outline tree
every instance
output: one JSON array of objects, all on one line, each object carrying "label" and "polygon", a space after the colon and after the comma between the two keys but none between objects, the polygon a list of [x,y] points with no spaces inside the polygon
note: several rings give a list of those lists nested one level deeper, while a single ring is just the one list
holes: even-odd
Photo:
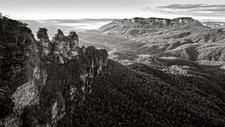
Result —
[{"label": "tree", "polygon": [[2,23],[2,28],[4,37],[6,32],[6,27],[8,23],[8,18],[5,18],[4,16]]},{"label": "tree", "polygon": [[217,29],[217,33],[219,34],[223,34],[223,29]]},{"label": "tree", "polygon": [[0,19],[3,19],[2,13],[0,11]]},{"label": "tree", "polygon": [[13,28],[13,33],[16,43],[17,45],[18,43],[18,39],[21,34],[21,30],[20,32],[19,28],[17,29],[18,28],[14,29]]},{"label": "tree", "polygon": [[38,39],[48,38],[47,29],[45,28],[39,28],[38,32],[37,30],[37,35]]}]

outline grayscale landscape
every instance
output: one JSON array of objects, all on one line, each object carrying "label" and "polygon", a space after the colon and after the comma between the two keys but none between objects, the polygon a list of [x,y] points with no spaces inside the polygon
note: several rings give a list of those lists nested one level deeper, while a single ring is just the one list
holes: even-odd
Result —
[{"label": "grayscale landscape", "polygon": [[[168,0],[135,0],[131,1],[125,0],[106,1],[100,0],[92,1],[88,0],[80,1],[76,0],[54,1],[35,1],[21,0],[21,2],[10,0],[0,4],[0,127],[112,127],[139,127],[225,127],[225,121],[225,6],[225,2],[217,0],[181,1],[176,0],[172,2]],[[15,9],[8,8],[10,6]]]}]

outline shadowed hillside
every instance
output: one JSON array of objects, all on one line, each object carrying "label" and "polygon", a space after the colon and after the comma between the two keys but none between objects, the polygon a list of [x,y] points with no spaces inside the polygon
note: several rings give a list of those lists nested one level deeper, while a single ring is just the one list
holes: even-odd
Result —
[{"label": "shadowed hillside", "polygon": [[218,87],[216,90],[208,91],[207,86],[200,86],[207,82],[203,80],[198,81],[198,79],[194,80],[190,77],[176,76],[153,69],[145,65],[130,65],[128,68],[114,61],[109,61],[110,67],[102,77],[97,78],[94,82],[94,91],[92,95],[88,97],[83,106],[74,114],[74,118],[78,125],[83,126],[114,126],[112,125],[121,126],[147,126],[145,125],[154,126],[224,126],[225,124],[224,117],[225,111],[224,107],[225,103],[220,99],[222,94],[223,96],[225,91]]}]

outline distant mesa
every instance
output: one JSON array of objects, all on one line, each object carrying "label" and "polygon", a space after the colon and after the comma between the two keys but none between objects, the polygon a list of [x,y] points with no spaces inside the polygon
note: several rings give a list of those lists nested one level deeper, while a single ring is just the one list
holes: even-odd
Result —
[{"label": "distant mesa", "polygon": [[190,17],[181,17],[173,19],[159,18],[152,17],[150,18],[146,18],[136,17],[131,19],[130,19],[114,20],[113,23],[134,23],[145,24],[156,25],[167,26],[171,26],[177,24],[186,24],[192,22],[194,22],[201,23],[197,21]]},{"label": "distant mesa", "polygon": [[192,36],[191,33],[194,33],[199,30],[209,30],[210,28],[206,26],[202,25],[202,23],[190,17],[181,17],[173,19],[160,18],[156,18],[152,17],[153,18],[148,18],[134,17],[136,18],[128,19],[122,19],[118,20],[118,19],[114,20],[110,23],[105,25],[100,28],[99,29],[100,32],[115,34],[126,39],[130,39],[138,41],[146,42],[150,42],[150,39],[154,38],[157,39],[162,38],[160,39],[166,38],[163,40],[170,38],[183,38],[190,39],[186,37],[190,36],[188,35]]},{"label": "distant mesa", "polygon": [[[153,55],[159,57],[177,57],[194,61],[199,60],[220,61],[224,61],[225,57],[224,53],[224,49],[225,49],[223,44],[225,40],[225,33],[223,28],[214,28],[214,29],[204,25],[200,22],[190,17],[181,17],[173,19],[159,18],[148,18],[134,17],[136,18],[128,19],[114,20],[110,23],[101,27],[99,31],[105,34],[112,35],[122,38],[126,40],[132,40],[132,43],[120,43],[117,49],[112,53],[110,52],[113,59],[117,60],[118,58],[124,60],[129,60],[131,55],[132,56],[140,55],[144,54]],[[125,49],[130,50],[129,53],[120,51]],[[215,42],[219,42],[220,44],[216,44],[215,46]]]},{"label": "distant mesa", "polygon": [[155,33],[156,32],[162,30],[161,32],[163,33],[164,32],[163,29],[165,28],[181,30],[185,30],[187,31],[188,29],[192,31],[192,30],[196,31],[197,27],[200,27],[204,29],[208,29],[205,27],[203,27],[202,23],[190,17],[181,17],[173,19],[160,18],[156,18],[152,17],[153,18],[148,18],[134,17],[136,18],[128,19],[116,19],[114,20],[110,23],[105,25],[100,28],[99,27],[99,31],[108,33],[112,33],[123,36],[123,37],[128,38],[132,38],[132,36],[134,40],[139,40],[138,37],[139,37],[143,38],[145,35],[148,36],[147,34]]}]

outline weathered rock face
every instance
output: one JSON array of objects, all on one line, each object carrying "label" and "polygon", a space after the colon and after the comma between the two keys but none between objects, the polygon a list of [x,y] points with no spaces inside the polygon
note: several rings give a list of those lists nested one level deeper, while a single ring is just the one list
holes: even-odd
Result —
[{"label": "weathered rock face", "polygon": [[53,42],[54,47],[53,51],[55,56],[60,56],[61,53],[64,57],[66,57],[66,53],[69,48],[68,42],[68,38],[64,36],[63,32],[60,30],[59,29],[57,35],[56,33],[52,40]]},{"label": "weathered rock face", "polygon": [[[46,79],[45,68],[41,62],[38,53],[36,42],[32,34],[30,29],[26,27],[26,24],[13,20],[4,17],[0,22],[0,26],[4,28],[4,29],[0,31],[0,37],[1,39],[0,44],[2,48],[1,53],[0,61],[1,65],[0,72],[0,80],[1,84],[0,88],[4,94],[1,94],[4,98],[11,101],[1,100],[1,105],[0,107],[8,105],[10,107],[0,110],[5,114],[1,114],[0,121],[0,126],[18,126],[22,125],[22,118],[20,117],[23,113],[23,111],[26,107],[40,103],[39,102],[40,88],[44,86],[44,83]],[[7,109],[7,112],[4,110]]]},{"label": "weathered rock face", "polygon": [[62,62],[60,63],[64,63],[63,58],[61,57],[65,57],[70,59],[74,56],[78,54],[79,54],[78,46],[79,48],[78,40],[79,42],[76,32],[72,31],[68,36],[65,36],[61,30],[58,30],[58,31],[57,35],[56,33],[52,40],[53,47],[54,47],[53,51],[55,58],[55,60],[58,60]]},{"label": "weathered rock face", "polygon": [[42,57],[46,57],[52,53],[52,51],[51,53],[53,47],[51,42],[50,41],[47,33],[47,29],[45,28],[40,28],[38,32],[37,31],[37,35],[38,39],[41,39],[37,42],[39,49],[40,53]]},{"label": "weathered rock face", "polygon": [[79,45],[78,40],[79,42],[78,35],[76,34],[77,33],[73,31],[71,32],[70,33],[68,37],[70,48],[78,47]]},{"label": "weathered rock face", "polygon": [[[108,56],[107,51],[102,49],[100,50],[94,48],[90,51],[91,48],[79,47],[78,42],[78,37],[76,33],[72,32],[66,37],[60,29],[59,29],[52,42],[48,39],[47,29],[41,27],[37,33],[38,41],[35,40],[29,28],[24,24],[14,20],[5,18],[0,21],[0,28],[5,28],[0,33],[0,76],[0,108],[1,112],[0,121],[0,126],[8,127],[33,126],[41,127],[60,126],[59,121],[67,120],[68,126],[72,126],[73,121],[71,117],[74,111],[84,102],[86,97],[90,93],[93,78],[100,74],[103,74],[103,69],[107,66],[108,60]],[[10,31],[14,29],[19,31]]]},{"label": "weathered rock face", "polygon": [[199,24],[201,23],[197,21],[190,17],[184,17],[172,19],[158,18],[146,18],[134,17],[136,18],[128,19],[118,20],[114,20],[113,23],[120,23],[125,24],[123,23],[127,24],[125,23],[141,24],[145,25],[146,24],[153,26],[151,27],[158,26],[165,26],[163,27],[169,26],[183,24],[187,24],[193,22],[199,23]]}]

